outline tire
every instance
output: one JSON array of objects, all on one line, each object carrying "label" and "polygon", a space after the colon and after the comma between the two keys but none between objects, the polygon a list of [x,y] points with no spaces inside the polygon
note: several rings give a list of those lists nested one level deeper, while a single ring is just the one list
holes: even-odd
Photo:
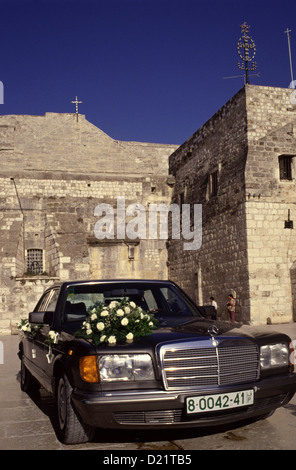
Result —
[{"label": "tire", "polygon": [[66,375],[64,374],[58,378],[56,395],[57,413],[58,436],[61,442],[68,444],[77,444],[87,442],[93,438],[95,428],[92,427],[83,423],[81,419],[72,405],[71,400],[72,387]]},{"label": "tire", "polygon": [[21,390],[29,394],[35,392],[35,393],[39,391],[40,387],[40,385],[37,381],[31,374],[24,364],[24,359],[22,355],[21,360],[20,383]]}]

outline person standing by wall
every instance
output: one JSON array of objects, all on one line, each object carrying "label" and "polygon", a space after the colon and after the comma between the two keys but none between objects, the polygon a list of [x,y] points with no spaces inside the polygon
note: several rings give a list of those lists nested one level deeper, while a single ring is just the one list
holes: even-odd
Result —
[{"label": "person standing by wall", "polygon": [[227,308],[230,318],[231,323],[235,323],[235,303],[236,303],[234,298],[232,294],[229,294],[228,297]]},{"label": "person standing by wall", "polygon": [[210,297],[210,304],[213,308],[214,306],[215,312],[214,318],[211,318],[215,320],[217,319],[217,303],[214,298],[215,297]]}]

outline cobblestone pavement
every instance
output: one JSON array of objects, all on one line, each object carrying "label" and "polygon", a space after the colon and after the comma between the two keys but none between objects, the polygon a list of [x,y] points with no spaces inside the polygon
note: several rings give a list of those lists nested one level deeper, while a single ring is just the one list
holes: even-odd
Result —
[{"label": "cobblestone pavement", "polygon": [[[17,355],[19,336],[0,336],[1,345],[4,352],[4,359],[0,357],[0,450],[33,450],[92,449],[104,451],[121,451],[146,450],[150,451],[207,450],[243,450],[254,449],[267,450],[271,449],[288,450],[296,450],[296,397],[287,405],[279,410],[270,418],[239,427],[219,429],[214,432],[206,431],[182,431],[150,433],[108,431],[98,432],[93,442],[79,445],[64,445],[58,441],[55,432],[55,409],[53,399],[43,391],[37,397],[29,396],[20,390],[19,379],[20,362]],[[292,339],[296,340],[296,323],[263,327],[267,329],[281,331],[290,335]]]}]

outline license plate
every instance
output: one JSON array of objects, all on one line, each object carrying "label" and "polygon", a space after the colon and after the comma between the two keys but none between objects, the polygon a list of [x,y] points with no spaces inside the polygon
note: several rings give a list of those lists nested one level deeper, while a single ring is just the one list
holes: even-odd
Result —
[{"label": "license plate", "polygon": [[190,397],[187,397],[186,402],[186,410],[188,414],[215,411],[219,411],[240,407],[252,405],[254,402],[254,392],[251,388],[251,390],[219,394]]}]

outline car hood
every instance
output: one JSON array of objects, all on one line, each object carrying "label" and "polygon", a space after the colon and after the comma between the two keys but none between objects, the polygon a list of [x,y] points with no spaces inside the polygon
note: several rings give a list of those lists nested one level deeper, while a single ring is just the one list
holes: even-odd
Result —
[{"label": "car hood", "polygon": [[254,341],[261,343],[272,341],[278,341],[290,339],[286,335],[272,331],[267,331],[260,327],[247,325],[233,324],[221,321],[216,321],[204,319],[194,319],[175,326],[171,326],[163,324],[158,328],[149,336],[141,339],[141,341],[157,344],[164,342],[179,341],[190,341],[203,340],[213,338],[227,340],[236,339],[240,338],[245,340]]},{"label": "car hood", "polygon": [[112,346],[102,344],[96,347],[98,353],[102,354],[106,352],[116,354],[133,351],[139,353],[146,351],[152,351],[164,345],[172,344],[176,345],[185,342],[200,342],[201,347],[206,346],[206,343],[211,346],[215,344],[210,339],[217,341],[218,347],[226,344],[233,345],[233,340],[236,344],[245,344],[251,342],[255,342],[259,345],[275,342],[289,341],[289,337],[280,333],[265,331],[259,327],[237,324],[233,325],[226,322],[209,320],[204,318],[197,318],[199,319],[190,320],[174,326],[167,324],[163,324],[153,331],[150,335],[134,339],[132,343],[119,344]]}]

